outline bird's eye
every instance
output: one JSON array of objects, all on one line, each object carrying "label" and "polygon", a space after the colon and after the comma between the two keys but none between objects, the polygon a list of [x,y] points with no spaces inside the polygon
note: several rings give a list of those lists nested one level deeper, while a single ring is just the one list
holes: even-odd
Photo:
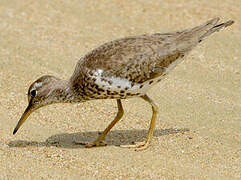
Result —
[{"label": "bird's eye", "polygon": [[37,91],[35,90],[31,90],[30,93],[31,96],[34,97],[37,95]]}]

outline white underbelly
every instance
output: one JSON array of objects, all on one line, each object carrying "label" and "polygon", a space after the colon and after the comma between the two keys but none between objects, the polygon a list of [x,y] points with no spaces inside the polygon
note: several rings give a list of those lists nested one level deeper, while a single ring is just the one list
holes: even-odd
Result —
[{"label": "white underbelly", "polygon": [[149,89],[154,85],[163,79],[165,75],[169,72],[178,64],[183,61],[183,58],[180,58],[178,59],[167,67],[162,75],[153,79],[148,80],[142,83],[135,83],[124,78],[116,77],[113,76],[109,77],[104,77],[102,76],[103,70],[101,69],[97,69],[96,71],[92,71],[93,76],[90,76],[91,79],[95,79],[95,82],[94,82],[97,86],[105,91],[109,91],[114,92],[126,94],[141,95],[142,95],[146,94]]}]

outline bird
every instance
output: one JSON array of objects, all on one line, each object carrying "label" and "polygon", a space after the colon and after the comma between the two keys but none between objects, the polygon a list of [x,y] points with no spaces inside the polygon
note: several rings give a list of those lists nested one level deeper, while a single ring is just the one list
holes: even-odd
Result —
[{"label": "bird", "polygon": [[118,111],[114,119],[100,135],[92,142],[78,142],[88,148],[106,145],[104,141],[107,134],[111,129],[122,117],[124,113],[122,104],[122,100],[134,97],[139,97],[151,105],[152,109],[152,116],[147,136],[145,140],[141,142],[136,142],[132,144],[120,145],[121,147],[132,148],[139,151],[148,148],[152,139],[158,112],[158,107],[154,101],[147,95],[148,90],[163,79],[176,65],[182,62],[187,54],[205,38],[215,32],[231,25],[235,22],[231,20],[222,23],[218,23],[221,18],[213,18],[205,23],[196,27],[168,33],[157,33],[140,35],[121,38],[103,44],[89,52],[80,58],[71,77],[67,80],[63,80],[51,75],[46,75],[42,76],[32,83],[29,88],[27,93],[28,101],[28,105],[17,124],[13,132],[15,134],[31,113],[44,106],[56,103],[83,103],[87,101],[101,99],[116,99]]}]

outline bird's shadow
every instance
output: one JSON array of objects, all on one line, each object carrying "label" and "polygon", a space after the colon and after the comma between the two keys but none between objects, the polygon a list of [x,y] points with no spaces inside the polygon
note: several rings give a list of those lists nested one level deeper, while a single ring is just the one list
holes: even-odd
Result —
[{"label": "bird's shadow", "polygon": [[[53,146],[63,148],[83,148],[84,146],[74,143],[75,141],[80,142],[90,142],[94,140],[101,133],[97,131],[91,131],[89,132],[68,133],[64,133],[53,135],[46,139],[46,141],[42,142],[35,141],[19,140],[10,141],[8,144],[9,147],[24,147],[33,146],[38,147],[47,146],[45,147]],[[142,141],[145,140],[147,134],[147,130],[112,130],[106,137],[105,143],[106,141],[107,145],[113,145],[118,146],[122,145],[131,144],[134,142]],[[176,129],[172,128],[168,129],[155,130],[154,133],[154,137],[157,137],[167,135],[180,133],[184,133],[189,131],[189,129],[185,128]]]}]

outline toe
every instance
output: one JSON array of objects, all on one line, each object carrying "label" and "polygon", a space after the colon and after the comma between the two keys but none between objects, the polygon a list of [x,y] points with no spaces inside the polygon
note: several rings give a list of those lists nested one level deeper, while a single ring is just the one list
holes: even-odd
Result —
[{"label": "toe", "polygon": [[125,148],[136,148],[136,144],[132,144],[134,145],[120,145],[120,147]]},{"label": "toe", "polygon": [[89,144],[87,142],[77,141],[73,141],[74,144],[79,145],[84,145]]},{"label": "toe", "polygon": [[95,147],[104,146],[108,145],[103,141],[99,141],[101,142],[96,141],[98,142],[93,142],[85,144],[85,147],[88,148]]},{"label": "toe", "polygon": [[85,144],[85,147],[88,148],[95,147],[96,145],[97,144],[90,142],[92,143],[89,143]]},{"label": "toe", "polygon": [[137,149],[141,148],[145,146],[148,146],[148,142],[147,144],[146,141],[142,141],[144,142],[135,142],[134,144],[128,145],[120,145],[120,147],[127,148],[137,148]]},{"label": "toe", "polygon": [[149,144],[147,143],[143,145],[136,148],[135,151],[141,151],[147,149]]}]

